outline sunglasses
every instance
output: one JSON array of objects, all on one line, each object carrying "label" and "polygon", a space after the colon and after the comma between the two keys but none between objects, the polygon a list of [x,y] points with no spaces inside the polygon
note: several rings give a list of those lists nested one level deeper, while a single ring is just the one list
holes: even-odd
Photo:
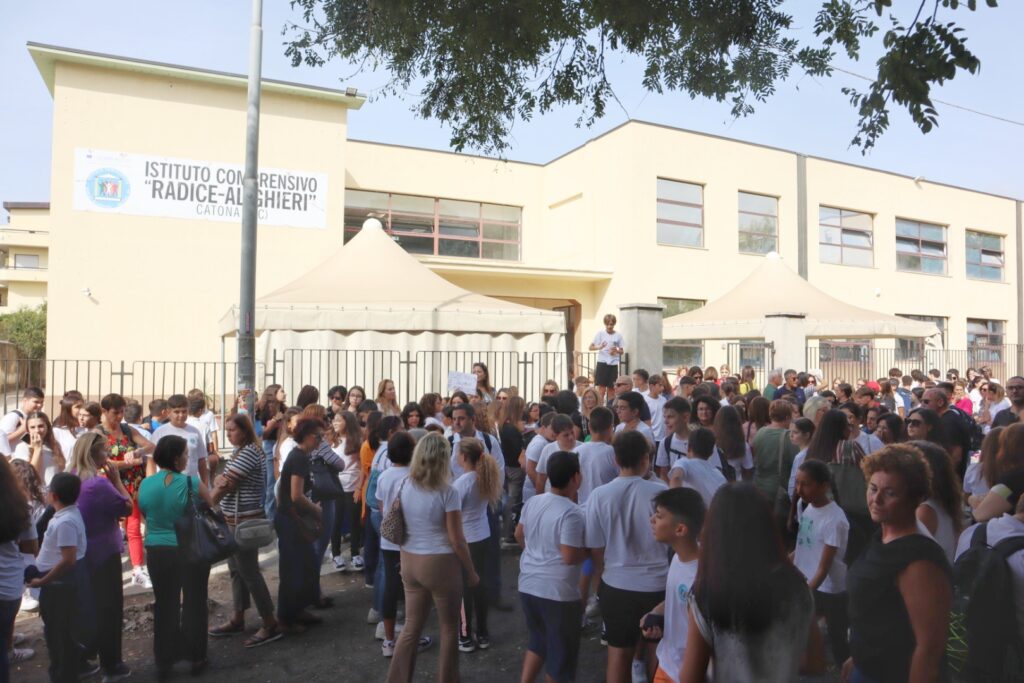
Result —
[{"label": "sunglasses", "polygon": [[908,425],[913,425],[915,426],[919,425],[924,424],[924,421],[920,419],[910,419],[905,423]]}]

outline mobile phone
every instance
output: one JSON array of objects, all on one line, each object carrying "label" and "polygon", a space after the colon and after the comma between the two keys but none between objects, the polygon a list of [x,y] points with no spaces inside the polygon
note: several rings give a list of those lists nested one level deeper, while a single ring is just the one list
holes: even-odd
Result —
[{"label": "mobile phone", "polygon": [[663,615],[650,613],[645,616],[641,629],[646,630],[656,628],[664,629],[664,624],[665,620]]}]

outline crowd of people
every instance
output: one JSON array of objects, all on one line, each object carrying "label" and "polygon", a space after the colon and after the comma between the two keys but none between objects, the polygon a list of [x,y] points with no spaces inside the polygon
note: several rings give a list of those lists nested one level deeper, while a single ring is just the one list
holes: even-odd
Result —
[{"label": "crowd of people", "polygon": [[[259,647],[316,628],[333,599],[320,587],[321,565],[361,574],[368,588],[368,613],[392,682],[413,681],[417,653],[436,644],[425,627],[432,605],[438,615],[438,681],[458,681],[460,656],[491,647],[489,611],[515,609],[501,589],[515,582],[528,636],[520,681],[575,681],[582,630],[600,627],[608,682],[792,681],[834,667],[852,683],[947,681],[952,671],[978,670],[1019,674],[1024,612],[1024,376],[999,382],[984,370],[902,374],[826,384],[818,371],[774,370],[759,389],[753,369],[680,368],[677,373],[617,372],[623,344],[612,319],[591,346],[603,357],[594,377],[580,376],[566,389],[549,380],[534,402],[513,387],[492,387],[486,364],[476,363],[477,392],[430,393],[402,407],[393,380],[382,379],[373,394],[360,387],[303,388],[292,403],[280,385],[266,386],[250,412],[244,392],[220,422],[200,389],[141,404],[112,393],[95,403],[69,390],[54,421],[42,412],[43,391],[26,388],[19,407],[0,422],[0,683],[7,683],[9,666],[34,656],[13,630],[19,608],[40,611],[53,681],[62,683],[99,673],[105,683],[132,675],[122,656],[122,556],[126,544],[132,583],[153,590],[153,659],[161,680],[183,659],[197,676],[208,667],[207,639],[239,636],[245,649]],[[242,545],[227,560],[233,602],[230,619],[210,624],[206,601],[211,565],[191,559],[178,527],[196,502],[217,511],[232,534],[254,522],[272,520],[278,551],[276,596],[261,571],[258,546]],[[984,549],[1000,551],[1007,571],[1000,598],[1014,622],[979,632],[977,615],[962,607],[961,573],[985,565],[976,558]],[[501,549],[520,550],[519,577],[501,577]],[[252,605],[261,620],[254,632],[245,623]]]}]

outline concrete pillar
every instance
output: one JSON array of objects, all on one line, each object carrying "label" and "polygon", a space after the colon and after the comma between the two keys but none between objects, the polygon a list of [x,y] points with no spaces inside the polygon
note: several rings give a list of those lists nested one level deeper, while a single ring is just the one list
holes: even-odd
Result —
[{"label": "concrete pillar", "polygon": [[774,344],[774,366],[788,369],[803,370],[807,365],[806,350],[807,342],[805,316],[801,314],[766,314],[765,319],[765,342]]},{"label": "concrete pillar", "polygon": [[663,334],[662,325],[664,304],[649,304],[631,303],[619,306],[618,329],[623,336],[630,371],[641,367],[652,373],[663,370]]}]

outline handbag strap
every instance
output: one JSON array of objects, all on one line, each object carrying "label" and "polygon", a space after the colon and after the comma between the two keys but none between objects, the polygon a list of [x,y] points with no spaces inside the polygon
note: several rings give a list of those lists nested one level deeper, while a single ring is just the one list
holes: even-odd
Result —
[{"label": "handbag strap", "polygon": [[401,496],[405,483],[409,480],[407,475],[402,481],[394,503],[397,503],[400,508],[401,506]]}]

